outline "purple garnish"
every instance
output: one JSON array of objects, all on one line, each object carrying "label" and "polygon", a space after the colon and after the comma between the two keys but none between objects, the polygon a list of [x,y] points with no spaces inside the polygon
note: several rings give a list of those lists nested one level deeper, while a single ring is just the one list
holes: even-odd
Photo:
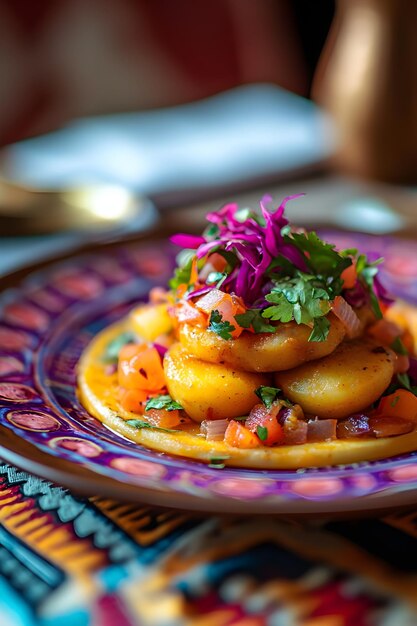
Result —
[{"label": "purple garnish", "polygon": [[163,359],[167,351],[167,348],[164,346],[158,343],[153,343],[153,346],[157,351],[162,360]]},{"label": "purple garnish", "polygon": [[381,302],[388,305],[393,303],[394,302],[394,298],[392,298],[386,289],[382,284],[379,279],[377,275],[376,277],[375,275],[373,284],[376,295]]},{"label": "purple garnish", "polygon": [[361,282],[357,281],[353,288],[344,290],[343,295],[346,301],[352,306],[356,308],[360,308],[366,305],[368,305],[370,300],[369,293]]},{"label": "purple garnish", "polygon": [[[288,221],[284,216],[285,206],[289,200],[299,197],[304,194],[298,194],[284,199],[280,206],[273,212],[267,211],[266,204],[272,200],[266,195],[261,202],[261,208],[264,224],[250,214],[246,219],[239,219],[238,206],[232,203],[224,206],[217,212],[207,214],[207,220],[218,228],[215,235],[201,238],[179,234],[170,239],[181,246],[196,249],[197,258],[203,258],[218,248],[236,255],[239,265],[227,278],[224,283],[228,290],[241,297],[247,305],[251,305],[264,296],[263,285],[265,274],[273,258],[281,254],[300,270],[306,271],[306,264],[302,254],[296,247],[285,241],[281,232],[283,227],[288,225]],[[189,298],[201,293],[194,292]]]},{"label": "purple garnish", "polygon": [[[196,259],[202,259],[217,251],[222,254],[229,263],[227,275],[222,282],[222,288],[229,293],[233,293],[240,297],[248,308],[266,308],[269,303],[264,299],[273,287],[276,278],[286,278],[288,271],[290,276],[297,271],[308,274],[315,273],[311,268],[316,266],[311,263],[313,255],[320,256],[320,251],[316,253],[317,245],[312,241],[307,242],[313,249],[301,246],[299,241],[291,236],[297,230],[292,228],[283,213],[288,201],[301,197],[304,193],[286,197],[275,210],[270,210],[268,205],[272,202],[271,196],[264,196],[260,202],[261,215],[257,215],[249,210],[239,208],[236,203],[229,203],[216,212],[209,213],[206,218],[210,225],[201,237],[183,234],[177,234],[170,238],[172,242],[186,248],[196,250]],[[357,308],[371,304],[370,288],[359,279],[353,289],[344,290],[345,299],[351,305]],[[376,296],[384,303],[392,302],[385,289],[375,276],[374,281]],[[186,295],[187,299],[206,294],[207,286],[197,286],[196,290]],[[322,274],[319,269],[316,274]],[[268,289],[264,290],[267,283]]]},{"label": "purple garnish", "polygon": [[417,359],[410,356],[409,361],[409,368],[407,372],[408,375],[413,386],[417,385]]},{"label": "purple garnish", "polygon": [[175,244],[181,247],[189,249],[196,249],[200,246],[205,243],[204,237],[200,236],[196,236],[182,233],[178,233],[170,237],[170,241]]}]

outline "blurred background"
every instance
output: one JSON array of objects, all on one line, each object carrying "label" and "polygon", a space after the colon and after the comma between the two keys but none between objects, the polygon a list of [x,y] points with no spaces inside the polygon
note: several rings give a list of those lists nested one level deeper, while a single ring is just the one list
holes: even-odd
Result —
[{"label": "blurred background", "polygon": [[205,211],[231,198],[254,204],[268,190],[278,202],[284,193],[308,192],[292,219],[378,233],[411,231],[415,228],[417,161],[417,53],[413,27],[417,18],[417,8],[413,0],[349,0],[311,2],[307,0],[215,0],[207,3],[182,0],[47,0],[30,2],[0,0],[0,182],[1,272],[79,240],[79,233],[88,240],[142,231],[159,221],[186,220],[197,228]]},{"label": "blurred background", "polygon": [[248,0],[213,0],[209,3],[180,0],[48,0],[30,2],[2,0],[0,4],[0,69],[2,80],[0,86],[0,141],[2,145],[52,130],[78,117],[124,111],[136,111],[172,106],[201,99],[243,84],[262,82],[272,83],[303,96],[309,96],[315,68],[334,14],[334,1],[328,0],[312,3],[307,0],[263,0],[255,3]]}]

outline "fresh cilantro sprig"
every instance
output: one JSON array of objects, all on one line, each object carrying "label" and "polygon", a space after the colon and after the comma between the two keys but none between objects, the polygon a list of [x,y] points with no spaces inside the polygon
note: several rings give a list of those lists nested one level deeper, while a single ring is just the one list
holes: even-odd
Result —
[{"label": "fresh cilantro sprig", "polygon": [[309,337],[309,341],[324,341],[328,335],[330,324],[325,317],[331,309],[331,299],[333,295],[333,288],[317,277],[297,270],[293,278],[285,278],[275,283],[270,293],[266,295],[266,300],[273,305],[262,311],[262,316],[271,320],[285,323],[293,320],[298,324],[312,325],[312,331]]},{"label": "fresh cilantro sprig", "polygon": [[391,349],[395,351],[398,355],[408,356],[408,351],[404,345],[400,337],[397,337],[391,344]]},{"label": "fresh cilantro sprig", "polygon": [[134,420],[127,420],[127,422],[126,423],[135,428],[140,430],[143,429],[150,429],[163,432],[178,432],[177,430],[173,429],[164,428],[155,426],[143,420],[132,419]]},{"label": "fresh cilantro sprig", "polygon": [[272,404],[277,400],[280,393],[281,393],[281,389],[273,387],[261,386],[255,390],[255,393],[267,409],[271,408]]},{"label": "fresh cilantro sprig", "polygon": [[236,322],[243,328],[248,329],[252,327],[255,333],[271,333],[276,332],[276,327],[272,325],[267,323],[265,319],[262,316],[261,310],[257,309],[248,309],[245,313],[239,314],[235,316]]},{"label": "fresh cilantro sprig", "polygon": [[266,440],[268,437],[268,431],[267,427],[262,426],[258,425],[256,431],[257,436],[258,436],[261,441],[266,441]]},{"label": "fresh cilantro sprig", "polygon": [[417,396],[417,386],[413,385],[408,374],[406,373],[397,373],[394,377],[391,383],[388,388],[384,391],[383,396],[390,395],[399,389],[405,389]]},{"label": "fresh cilantro sprig", "polygon": [[307,265],[314,275],[329,278],[335,279],[339,278],[343,270],[350,266],[352,262],[350,258],[342,255],[336,251],[335,246],[324,241],[313,231],[303,233],[299,233],[293,232],[289,235],[284,236],[284,240],[288,243],[292,243],[303,253]]},{"label": "fresh cilantro sprig", "polygon": [[235,327],[225,320],[223,320],[222,316],[218,310],[213,310],[210,315],[209,322],[209,329],[219,335],[223,339],[228,340],[232,339],[232,333],[235,329]]},{"label": "fresh cilantro sprig", "polygon": [[208,467],[215,469],[224,469],[225,465],[225,461],[229,459],[231,457],[228,455],[217,455],[219,456],[211,457],[210,460]]},{"label": "fresh cilantro sprig", "polygon": [[193,253],[193,255],[189,255],[184,262],[178,265],[174,272],[174,276],[170,279],[169,284],[170,288],[174,290],[178,288],[181,284],[189,284],[191,275],[193,256],[196,251],[188,251]]},{"label": "fresh cilantro sprig", "polygon": [[329,320],[325,317],[319,317],[314,319],[313,325],[313,329],[308,338],[308,341],[313,342],[322,342],[326,340],[328,336],[330,328],[330,324]]},{"label": "fresh cilantro sprig", "polygon": [[104,353],[102,360],[106,363],[117,363],[118,358],[121,348],[125,345],[129,343],[134,343],[136,339],[135,335],[131,332],[123,332],[109,342],[106,347]]},{"label": "fresh cilantro sprig", "polygon": [[370,299],[370,302],[373,312],[377,319],[383,319],[383,314],[380,307],[379,302],[374,290],[374,281],[378,271],[378,267],[383,261],[382,257],[373,262],[369,262],[366,255],[360,253],[356,260],[356,270],[360,281],[364,284],[368,291]]},{"label": "fresh cilantro sprig", "polygon": [[146,411],[152,409],[163,409],[168,411],[181,410],[184,408],[181,405],[181,404],[172,399],[170,395],[160,395],[155,397],[148,400],[145,409]]}]

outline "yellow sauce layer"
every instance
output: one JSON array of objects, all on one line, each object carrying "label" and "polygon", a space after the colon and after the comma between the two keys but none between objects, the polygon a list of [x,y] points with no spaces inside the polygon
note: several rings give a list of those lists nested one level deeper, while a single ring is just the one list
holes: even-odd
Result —
[{"label": "yellow sauce layer", "polygon": [[136,429],[125,422],[130,419],[144,419],[139,415],[124,411],[120,406],[117,399],[117,374],[109,375],[105,373],[106,366],[102,361],[102,356],[108,343],[122,332],[128,330],[128,321],[124,320],[107,328],[95,337],[82,356],[78,368],[78,389],[81,402],[91,414],[115,432],[143,446],[165,453],[207,462],[216,457],[227,457],[224,461],[225,465],[261,469],[294,469],[353,463],[375,460],[393,456],[417,449],[417,430],[405,435],[389,438],[358,440],[338,440],[316,443],[308,443],[297,446],[281,446],[270,448],[264,447],[250,450],[231,447],[223,442],[208,441],[199,434],[199,424],[185,427],[180,431],[170,433],[149,429]]}]

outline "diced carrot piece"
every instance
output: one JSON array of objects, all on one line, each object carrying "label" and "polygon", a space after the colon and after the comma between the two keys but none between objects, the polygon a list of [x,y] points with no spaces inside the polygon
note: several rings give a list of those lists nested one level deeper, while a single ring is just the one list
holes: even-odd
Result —
[{"label": "diced carrot piece", "polygon": [[219,305],[227,298],[228,294],[225,293],[218,289],[214,288],[211,290],[196,301],[195,306],[201,311],[208,315],[214,310],[218,310]]},{"label": "diced carrot piece", "polygon": [[382,414],[388,416],[399,417],[416,422],[417,422],[417,397],[410,391],[403,389],[399,389],[389,395],[382,397],[378,405],[377,414]]},{"label": "diced carrot piece", "polygon": [[236,315],[244,313],[246,309],[243,304],[240,298],[236,297],[217,289],[212,289],[212,290],[200,298],[196,303],[196,307],[208,315],[213,311],[217,310],[221,316],[223,321],[229,322],[234,327],[234,331],[231,332],[232,338],[238,338],[244,329],[240,327],[235,318]]},{"label": "diced carrot piece", "polygon": [[215,270],[219,272],[223,272],[227,264],[227,262],[225,258],[220,254],[215,252],[216,253],[213,253],[209,256],[207,261],[212,265]]},{"label": "diced carrot piece", "polygon": [[240,336],[243,331],[243,328],[239,326],[235,318],[235,307],[230,296],[226,299],[219,303],[217,309],[222,318],[222,321],[229,322],[230,325],[234,327],[234,330],[230,332],[232,338],[236,338]]},{"label": "diced carrot piece", "polygon": [[190,275],[189,284],[192,285],[196,284],[198,281],[198,274],[197,257],[194,257],[192,262]]},{"label": "diced carrot piece", "polygon": [[381,319],[367,328],[367,333],[385,345],[391,345],[394,340],[399,337],[402,333],[401,328],[394,323],[389,321],[385,319]]},{"label": "diced carrot piece", "polygon": [[195,325],[207,326],[207,316],[197,309],[193,303],[189,301],[182,301],[175,309],[175,313],[178,323],[186,323],[190,324]]},{"label": "diced carrot piece", "polygon": [[127,389],[137,389],[155,391],[164,387],[165,383],[164,373],[160,356],[155,348],[145,346],[145,349],[129,358],[123,358],[119,359],[118,368],[118,377],[119,385]]},{"label": "diced carrot piece", "polygon": [[150,409],[146,411],[144,418],[148,422],[153,426],[161,428],[166,428],[170,429],[178,426],[182,423],[186,421],[186,418],[182,418],[179,410],[169,411],[165,409]]},{"label": "diced carrot piece", "polygon": [[141,390],[137,389],[129,389],[119,388],[119,401],[123,409],[127,411],[143,414],[144,410],[144,406],[143,403],[147,400],[147,395],[146,391]]},{"label": "diced carrot piece", "polygon": [[233,447],[248,449],[249,448],[256,448],[260,446],[260,442],[257,436],[253,434],[250,430],[235,420],[231,420],[225,432],[224,441],[229,445]]},{"label": "diced carrot piece", "polygon": [[[284,441],[284,431],[277,418],[280,408],[278,405],[274,406],[269,410],[262,404],[258,404],[253,407],[245,423],[245,427],[258,436],[262,444],[267,446],[271,446]],[[266,438],[262,439],[259,435],[258,427],[266,430]]]},{"label": "diced carrot piece", "polygon": [[391,305],[389,304],[387,304],[381,300],[378,300],[379,307],[384,317],[386,313],[389,310]]},{"label": "diced carrot piece", "polygon": [[177,287],[176,291],[176,295],[178,299],[180,299],[186,294],[188,287],[188,285],[186,284],[181,284]]},{"label": "diced carrot piece", "polygon": [[350,289],[355,286],[357,279],[357,275],[356,266],[354,263],[348,267],[341,273],[341,277],[343,281],[343,289]]}]

